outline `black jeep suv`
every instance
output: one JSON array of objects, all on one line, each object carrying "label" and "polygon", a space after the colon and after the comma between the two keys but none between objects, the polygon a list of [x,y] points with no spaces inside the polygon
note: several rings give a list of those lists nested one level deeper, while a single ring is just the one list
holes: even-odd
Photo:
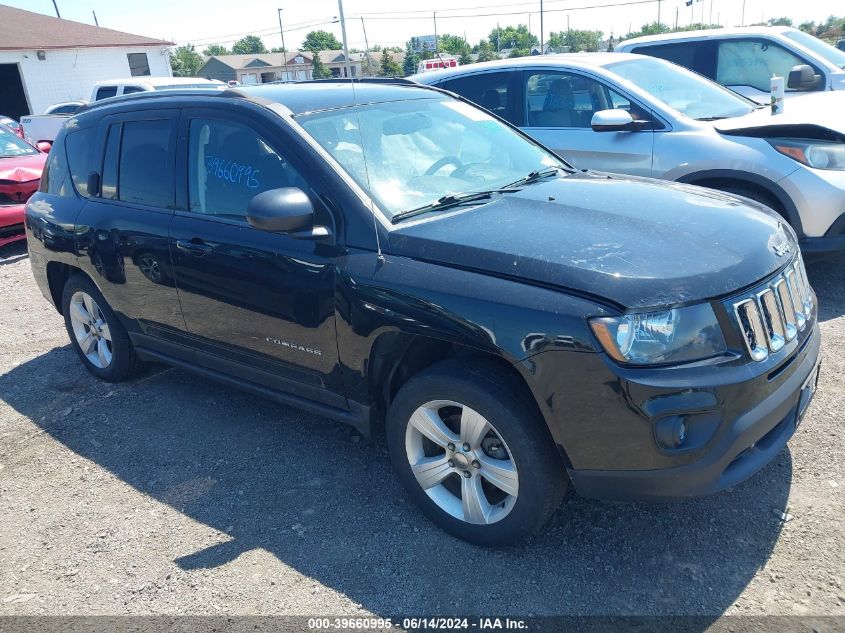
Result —
[{"label": "black jeep suv", "polygon": [[424,514],[461,539],[488,545],[512,542],[538,530],[556,508],[570,480],[579,494],[596,497],[653,499],[707,494],[735,485],[767,464],[791,437],[815,389],[820,343],[815,304],[793,232],[777,216],[751,201],[690,186],[576,170],[505,122],[436,88],[373,82],[318,82],[220,91],[152,93],[102,101],[71,117],[54,144],[39,192],[27,204],[26,223],[33,272],[44,294],[64,316],[72,344],[89,372],[106,381],[125,380],[141,361],[159,361],[354,425],[365,434],[382,427],[396,473]]}]

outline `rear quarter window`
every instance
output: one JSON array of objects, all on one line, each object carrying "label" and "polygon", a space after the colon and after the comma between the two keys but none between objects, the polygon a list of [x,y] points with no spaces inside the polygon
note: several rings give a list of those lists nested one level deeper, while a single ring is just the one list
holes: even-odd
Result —
[{"label": "rear quarter window", "polygon": [[90,160],[91,150],[96,137],[96,128],[90,127],[68,134],[65,140],[65,146],[67,157],[67,165],[74,188],[81,196],[88,197],[87,181],[90,171]]}]

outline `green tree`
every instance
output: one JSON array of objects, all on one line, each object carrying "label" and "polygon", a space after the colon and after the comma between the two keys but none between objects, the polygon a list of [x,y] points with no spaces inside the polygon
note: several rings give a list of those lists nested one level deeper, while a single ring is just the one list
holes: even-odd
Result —
[{"label": "green tree", "polygon": [[[551,32],[547,44],[552,47],[568,46],[571,52],[583,52],[581,51],[593,52],[598,51],[603,35],[602,31],[576,30]],[[654,33],[658,33],[655,29]]]},{"label": "green tree", "polygon": [[509,56],[511,58],[525,57],[530,55],[530,49],[524,48],[513,48]]},{"label": "green tree", "polygon": [[271,54],[272,53],[285,53],[286,51],[287,50],[283,47],[274,47],[270,49]]},{"label": "green tree", "polygon": [[815,34],[816,25],[815,21],[802,22],[798,27],[800,30],[810,34]]},{"label": "green tree", "polygon": [[196,51],[194,45],[189,44],[178,47],[170,52],[170,61],[173,75],[179,77],[191,77],[196,76],[199,69],[203,64],[202,58]]},{"label": "green tree", "polygon": [[778,18],[770,18],[767,22],[769,26],[782,26],[793,27],[793,22],[791,18],[785,17],[780,17]]},{"label": "green tree", "polygon": [[403,75],[408,76],[417,73],[417,66],[419,59],[419,57],[413,48],[412,44],[409,40],[406,45],[405,54],[403,65]]},{"label": "green tree", "polygon": [[303,41],[302,48],[309,51],[322,50],[338,50],[343,48],[343,46],[332,33],[322,30],[316,30],[308,33]]},{"label": "green tree", "polygon": [[468,65],[474,63],[470,53],[470,49],[467,45],[467,47],[463,49],[460,55],[459,60],[459,65]]},{"label": "green tree", "polygon": [[217,44],[212,44],[203,50],[202,54],[206,56],[214,56],[227,55],[231,52],[225,47],[221,45]]},{"label": "green tree", "polygon": [[247,35],[233,44],[232,51],[233,54],[254,54],[267,53],[268,51],[263,42],[259,37],[252,35]]},{"label": "green tree", "polygon": [[332,76],[331,70],[327,67],[325,65],[320,58],[319,51],[309,51],[312,56],[312,79],[324,79]]},{"label": "green tree", "polygon": [[493,46],[486,40],[480,40],[477,51],[478,55],[477,61],[480,62],[490,61],[499,59],[499,55]]},{"label": "green tree", "polygon": [[381,69],[379,75],[385,77],[398,77],[403,75],[403,68],[390,56],[389,52],[385,49],[382,54],[380,61]]},{"label": "green tree", "polygon": [[520,24],[515,27],[511,26],[493,29],[490,33],[487,40],[494,51],[499,49],[512,48],[531,49],[532,46],[536,45],[540,42],[537,37],[530,33],[526,25]]},{"label": "green tree", "polygon": [[438,37],[438,46],[441,53],[457,56],[461,54],[467,45],[462,36],[445,34]]}]

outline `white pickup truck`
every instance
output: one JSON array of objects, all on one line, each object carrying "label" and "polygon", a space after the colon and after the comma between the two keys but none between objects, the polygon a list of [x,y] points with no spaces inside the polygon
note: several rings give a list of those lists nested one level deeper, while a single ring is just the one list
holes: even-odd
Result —
[{"label": "white pickup truck", "polygon": [[[133,78],[99,81],[92,87],[89,103],[107,98],[135,93],[158,90],[198,88],[221,89],[227,87],[223,82],[198,78],[174,77],[133,77]],[[73,101],[49,106],[43,115],[28,115],[20,118],[25,137],[36,143],[43,141],[52,142],[65,122],[81,107],[89,102],[83,101]]]}]

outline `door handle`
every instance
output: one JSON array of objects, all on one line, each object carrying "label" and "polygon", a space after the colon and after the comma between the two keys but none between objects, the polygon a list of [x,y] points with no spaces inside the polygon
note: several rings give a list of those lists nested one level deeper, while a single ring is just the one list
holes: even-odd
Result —
[{"label": "door handle", "polygon": [[191,240],[177,240],[176,243],[177,248],[188,252],[195,256],[200,257],[209,253],[214,249],[211,245],[204,243],[200,238],[194,238]]}]

